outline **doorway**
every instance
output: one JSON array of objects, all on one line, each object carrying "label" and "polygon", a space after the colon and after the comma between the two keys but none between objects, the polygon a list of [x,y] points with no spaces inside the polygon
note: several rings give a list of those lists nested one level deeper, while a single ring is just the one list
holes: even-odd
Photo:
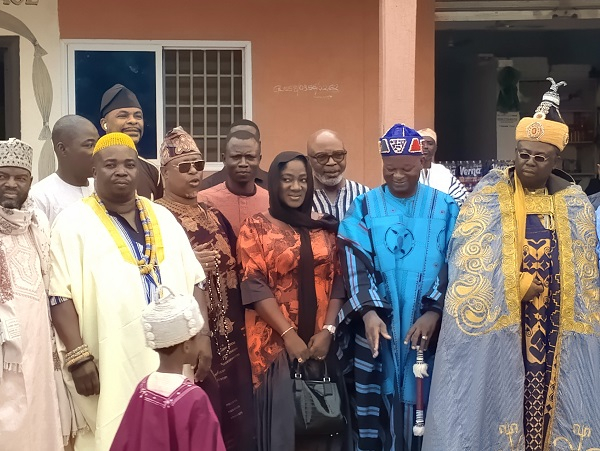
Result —
[{"label": "doorway", "polygon": [[5,140],[11,137],[20,138],[21,134],[20,78],[19,36],[0,36],[0,139]]},{"label": "doorway", "polygon": [[[600,19],[565,19],[547,20],[446,22],[437,24],[436,40],[436,127],[440,141],[439,160],[503,160],[514,154],[514,124],[501,122],[513,112],[519,117],[532,115],[544,92],[551,86],[545,77],[552,76],[557,82],[564,80],[569,84],[560,89],[562,114],[571,131],[570,143],[562,154],[563,169],[585,188],[595,175],[596,165],[600,160],[600,54]],[[509,66],[518,85],[515,108],[507,110],[499,102],[499,86],[507,80],[502,71]]]}]

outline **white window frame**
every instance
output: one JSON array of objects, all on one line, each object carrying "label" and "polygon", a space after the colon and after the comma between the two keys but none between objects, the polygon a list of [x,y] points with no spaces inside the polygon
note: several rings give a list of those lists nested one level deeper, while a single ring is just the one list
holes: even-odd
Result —
[{"label": "white window frame", "polygon": [[[190,40],[113,40],[91,39],[62,39],[61,44],[62,92],[67,94],[62,96],[62,115],[69,114],[75,114],[75,51],[149,51],[155,53],[156,69],[157,78],[156,83],[156,120],[157,144],[162,143],[165,132],[165,112],[164,89],[165,79],[163,65],[163,50],[242,50],[243,76],[242,85],[243,107],[243,117],[252,120],[252,58],[250,41],[212,41]],[[216,172],[223,168],[223,162],[207,162],[205,170],[209,172]]]}]

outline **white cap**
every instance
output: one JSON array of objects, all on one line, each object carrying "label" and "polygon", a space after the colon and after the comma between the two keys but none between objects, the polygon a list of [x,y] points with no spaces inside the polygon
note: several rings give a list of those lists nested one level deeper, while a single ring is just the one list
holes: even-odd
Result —
[{"label": "white cap", "polygon": [[420,135],[423,137],[429,137],[433,139],[436,144],[437,144],[437,135],[435,131],[430,128],[426,128],[418,131],[419,135]]},{"label": "white cap", "polygon": [[142,313],[142,320],[147,346],[153,349],[167,348],[184,342],[198,334],[204,325],[196,299],[192,295],[174,294],[167,286],[161,286],[163,290],[168,291],[167,295],[149,304]]},{"label": "white cap", "polygon": [[7,141],[0,141],[0,167],[18,167],[27,170],[31,173],[32,171],[33,149],[30,145],[16,138],[11,138]]}]

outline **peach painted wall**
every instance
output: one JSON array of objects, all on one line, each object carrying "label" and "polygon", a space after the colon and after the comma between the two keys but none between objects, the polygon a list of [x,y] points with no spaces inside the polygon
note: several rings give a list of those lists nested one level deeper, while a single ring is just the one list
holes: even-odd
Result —
[{"label": "peach painted wall", "polygon": [[435,0],[381,0],[380,19],[380,62],[381,66],[380,77],[380,114],[382,133],[394,124],[400,122],[417,129],[433,126],[434,119],[435,73],[434,69],[435,57]]},{"label": "peach painted wall", "polygon": [[426,127],[434,129],[435,83],[435,0],[417,0],[416,28],[418,31],[416,38],[415,71],[417,75],[416,79],[415,94],[415,126],[418,130]]},{"label": "peach painted wall", "polygon": [[[349,152],[348,177],[372,186],[381,182],[377,143],[379,132],[379,33],[378,28],[379,0],[245,0],[193,1],[145,0],[141,2],[127,2],[107,0],[82,4],[81,0],[58,0],[61,39],[220,40],[252,41],[253,119],[261,126],[265,170],[277,151],[293,149],[304,152],[308,135],[320,128],[331,128],[341,133]],[[279,92],[277,87],[332,84],[332,91],[323,91],[315,97],[314,92]]]}]

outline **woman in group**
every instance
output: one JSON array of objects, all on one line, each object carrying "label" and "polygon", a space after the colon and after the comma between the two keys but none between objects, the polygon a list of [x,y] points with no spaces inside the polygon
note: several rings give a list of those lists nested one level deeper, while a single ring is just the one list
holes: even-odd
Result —
[{"label": "woman in group", "polygon": [[221,213],[211,206],[197,203],[196,198],[202,178],[204,159],[193,138],[178,126],[167,134],[160,150],[161,173],[165,183],[164,197],[156,201],[171,211],[183,227],[207,276],[206,285],[209,300],[208,311],[210,329],[212,333],[212,362],[210,375],[196,375],[201,381],[197,384],[206,391],[220,421],[224,442],[228,451],[253,451],[255,430],[250,367],[246,346],[244,320],[244,308],[242,304],[238,277],[239,271],[235,253],[235,236],[229,223]]},{"label": "woman in group", "polygon": [[337,221],[331,216],[321,216],[312,212],[313,180],[310,167],[305,156],[296,152],[283,152],[276,157],[270,167],[268,181],[270,204],[269,210],[247,219],[242,225],[238,239],[238,257],[242,265],[242,300],[249,309],[246,314],[246,326],[255,397],[258,451],[336,450],[348,445],[347,436],[303,438],[295,436],[294,420],[295,416],[291,374],[297,361],[310,370],[318,370],[326,359],[329,373],[337,373],[332,343],[336,316],[341,307],[344,293],[336,250]]}]

